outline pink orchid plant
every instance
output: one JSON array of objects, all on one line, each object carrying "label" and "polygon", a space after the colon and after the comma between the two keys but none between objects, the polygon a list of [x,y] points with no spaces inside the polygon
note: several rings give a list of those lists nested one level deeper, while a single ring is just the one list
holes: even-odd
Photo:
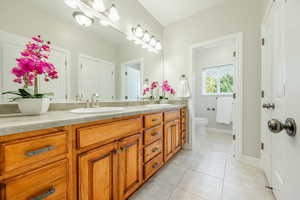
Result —
[{"label": "pink orchid plant", "polygon": [[159,87],[159,83],[157,81],[153,81],[150,86],[150,87],[145,88],[143,92],[143,95],[145,95],[150,92],[151,92],[150,100],[151,99],[153,99],[154,98],[153,91],[153,90]]},{"label": "pink orchid plant", "polygon": [[[32,41],[30,41],[26,44],[26,48],[20,53],[21,57],[16,59],[17,63],[17,66],[12,68],[11,73],[16,76],[13,81],[19,84],[23,84],[23,88],[16,92],[6,92],[3,94],[13,94],[21,97],[11,99],[14,100],[20,98],[43,98],[44,96],[51,95],[50,93],[46,94],[39,94],[38,91],[39,90],[38,85],[38,80],[40,76],[43,76],[44,80],[48,82],[51,79],[58,79],[58,73],[56,70],[54,65],[48,61],[49,56],[51,51],[51,46],[50,48],[51,42],[49,41],[44,41],[39,34],[37,37],[32,37]],[[34,86],[34,90],[35,91],[31,92],[29,87]]]},{"label": "pink orchid plant", "polygon": [[166,93],[170,93],[171,95],[175,95],[176,93],[175,89],[172,88],[169,84],[167,80],[163,81],[163,83],[161,87],[163,92],[163,95],[159,97],[161,98],[159,99],[169,99],[166,97]]},{"label": "pink orchid plant", "polygon": [[[175,95],[176,93],[175,89],[172,88],[169,84],[167,80],[163,81],[163,82],[161,86],[162,90],[162,96],[161,94],[160,99],[169,99],[166,97],[166,93],[170,93],[171,95]],[[153,93],[153,90],[160,87],[159,83],[156,81],[155,81],[151,83],[150,87],[145,88],[143,94],[144,95],[145,95],[150,92]],[[151,94],[150,98],[154,98],[152,93],[152,96]]]}]

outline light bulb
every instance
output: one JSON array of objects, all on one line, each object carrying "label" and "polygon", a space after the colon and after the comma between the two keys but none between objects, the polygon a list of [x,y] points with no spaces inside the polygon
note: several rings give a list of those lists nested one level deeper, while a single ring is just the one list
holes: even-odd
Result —
[{"label": "light bulb", "polygon": [[94,0],[93,3],[93,5],[92,5],[94,9],[100,12],[104,12],[106,10],[103,0]]},{"label": "light bulb", "polygon": [[156,51],[157,50],[161,50],[162,48],[162,46],[160,42],[158,41],[155,46]]},{"label": "light bulb", "polygon": [[114,22],[116,22],[120,20],[120,17],[118,11],[113,3],[112,6],[110,9],[109,14],[109,18]]},{"label": "light bulb", "polygon": [[78,5],[78,1],[80,0],[64,0],[65,4],[71,8],[74,9],[76,9]]},{"label": "light bulb", "polygon": [[156,40],[154,36],[152,36],[149,44],[151,45],[149,46],[155,47],[156,43]]},{"label": "light bulb", "polygon": [[147,43],[151,40],[149,39],[151,39],[149,34],[148,31],[145,31],[143,38],[143,41]]},{"label": "light bulb", "polygon": [[139,24],[135,29],[135,35],[140,38],[142,37],[144,33],[143,30]]},{"label": "light bulb", "polygon": [[73,15],[74,18],[77,22],[79,24],[82,26],[86,26],[85,27],[92,25],[94,21],[92,18],[90,18],[87,16],[82,12],[74,12]]}]

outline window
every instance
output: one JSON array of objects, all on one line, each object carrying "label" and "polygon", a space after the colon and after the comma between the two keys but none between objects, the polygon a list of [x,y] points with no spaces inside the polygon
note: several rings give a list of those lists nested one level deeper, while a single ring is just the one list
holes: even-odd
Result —
[{"label": "window", "polygon": [[203,82],[202,93],[204,95],[221,95],[232,94],[233,92],[234,87],[233,74],[233,65],[223,65],[225,66],[212,67],[203,69],[202,74],[202,84]]}]

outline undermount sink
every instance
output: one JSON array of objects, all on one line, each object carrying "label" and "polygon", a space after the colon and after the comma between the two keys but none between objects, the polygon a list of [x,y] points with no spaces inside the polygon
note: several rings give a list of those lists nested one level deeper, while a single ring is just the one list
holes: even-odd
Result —
[{"label": "undermount sink", "polygon": [[70,111],[71,113],[82,114],[88,114],[105,113],[117,111],[120,111],[124,109],[125,108],[119,107],[101,107],[97,108],[82,108],[74,109]]}]

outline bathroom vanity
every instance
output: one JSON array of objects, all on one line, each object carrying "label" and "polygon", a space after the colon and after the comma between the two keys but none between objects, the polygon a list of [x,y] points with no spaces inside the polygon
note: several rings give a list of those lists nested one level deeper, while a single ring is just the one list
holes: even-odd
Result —
[{"label": "bathroom vanity", "polygon": [[[95,199],[108,200],[125,200],[135,192],[179,151],[187,141],[187,108],[182,105],[174,105],[151,108],[144,106],[133,108],[126,108],[122,111],[103,114],[74,114],[67,111],[51,112],[41,116],[16,117],[0,118],[0,200],[29,200],[48,199],[91,200]],[[31,130],[25,132],[20,130]]]}]

